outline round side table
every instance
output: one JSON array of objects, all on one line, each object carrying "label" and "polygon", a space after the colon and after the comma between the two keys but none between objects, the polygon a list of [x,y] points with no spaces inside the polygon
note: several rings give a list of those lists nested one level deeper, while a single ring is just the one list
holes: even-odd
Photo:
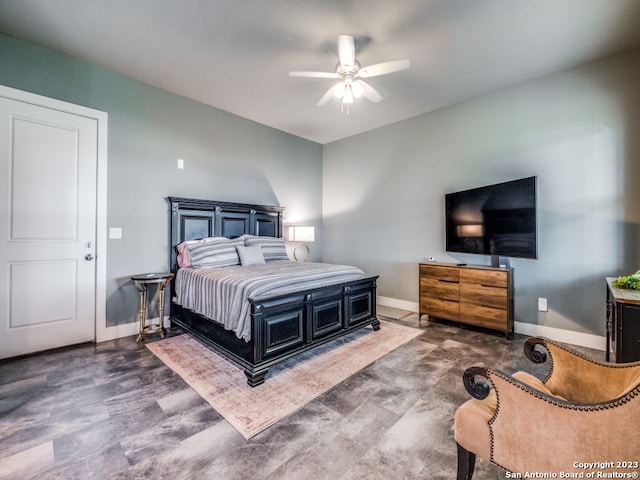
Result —
[{"label": "round side table", "polygon": [[[136,342],[141,342],[144,338],[145,331],[148,333],[159,333],[163,339],[165,335],[164,322],[164,294],[165,288],[174,276],[172,273],[148,273],[130,276],[139,292],[139,311],[138,315],[139,323],[139,331]],[[156,284],[159,304],[158,308],[159,312],[159,325],[147,324],[147,287],[151,284]]]}]

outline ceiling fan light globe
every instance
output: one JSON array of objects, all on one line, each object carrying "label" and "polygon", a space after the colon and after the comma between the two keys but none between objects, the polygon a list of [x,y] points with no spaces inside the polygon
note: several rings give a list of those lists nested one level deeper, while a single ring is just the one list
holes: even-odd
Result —
[{"label": "ceiling fan light globe", "polygon": [[332,91],[333,91],[334,96],[339,99],[343,98],[343,97],[345,93],[345,85],[343,82],[339,82],[334,86]]},{"label": "ceiling fan light globe", "polygon": [[354,96],[352,92],[351,86],[349,86],[344,90],[344,94],[342,98],[342,102],[346,104],[354,103],[353,102],[354,100]]},{"label": "ceiling fan light globe", "polygon": [[353,95],[354,98],[360,98],[363,94],[363,87],[359,81],[358,81],[351,83],[351,91]]}]

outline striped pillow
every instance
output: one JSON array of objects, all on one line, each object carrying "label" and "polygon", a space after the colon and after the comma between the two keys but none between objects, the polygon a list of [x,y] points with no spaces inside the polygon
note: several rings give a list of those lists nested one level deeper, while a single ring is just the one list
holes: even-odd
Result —
[{"label": "striped pillow", "polygon": [[187,245],[199,243],[204,243],[210,241],[215,241],[220,239],[222,237],[208,237],[196,240],[191,240],[185,241],[176,246],[177,252],[177,263],[180,268],[187,268],[192,266],[188,248],[187,249]]},{"label": "striped pillow", "polygon": [[214,268],[238,265],[241,263],[237,252],[236,247],[244,245],[244,238],[229,239],[225,237],[208,238],[207,241],[193,244],[187,244],[187,247],[193,268]]},{"label": "striped pillow", "polygon": [[285,238],[280,238],[256,236],[247,236],[245,239],[245,246],[252,246],[259,245],[262,249],[263,254],[266,262],[281,260],[290,260],[286,250]]}]

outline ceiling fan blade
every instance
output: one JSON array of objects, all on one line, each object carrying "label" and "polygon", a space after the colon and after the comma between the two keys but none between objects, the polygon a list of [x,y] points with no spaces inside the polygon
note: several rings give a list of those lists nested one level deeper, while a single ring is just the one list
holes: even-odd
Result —
[{"label": "ceiling fan blade", "polygon": [[376,103],[380,102],[384,97],[376,89],[366,82],[362,81],[363,80],[358,80],[358,82],[362,87],[363,90],[362,93],[364,97],[373,102]]},{"label": "ceiling fan blade", "polygon": [[305,71],[292,71],[288,73],[290,77],[296,77],[319,78],[326,78],[330,79],[341,78],[337,73],[333,72]]},{"label": "ceiling fan blade", "polygon": [[395,72],[409,68],[410,66],[409,60],[405,59],[404,60],[390,61],[372,65],[370,66],[361,68],[358,72],[358,76],[363,78],[367,78],[375,76],[383,75]]},{"label": "ceiling fan blade", "polygon": [[338,54],[341,66],[353,66],[355,63],[355,44],[354,37],[347,35],[338,35],[338,39],[337,44]]},{"label": "ceiling fan blade", "polygon": [[333,85],[332,87],[328,89],[326,93],[321,97],[317,104],[318,106],[322,106],[326,104],[334,95],[333,92],[333,87],[334,89]]}]

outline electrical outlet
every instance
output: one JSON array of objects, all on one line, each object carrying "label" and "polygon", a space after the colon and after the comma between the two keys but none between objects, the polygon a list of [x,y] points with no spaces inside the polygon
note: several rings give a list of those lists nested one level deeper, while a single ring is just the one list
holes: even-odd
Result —
[{"label": "electrical outlet", "polygon": [[541,312],[546,312],[548,311],[548,307],[547,298],[538,298],[538,310]]},{"label": "electrical outlet", "polygon": [[178,158],[177,161],[177,168],[180,169],[184,169],[184,160],[180,158]]}]

